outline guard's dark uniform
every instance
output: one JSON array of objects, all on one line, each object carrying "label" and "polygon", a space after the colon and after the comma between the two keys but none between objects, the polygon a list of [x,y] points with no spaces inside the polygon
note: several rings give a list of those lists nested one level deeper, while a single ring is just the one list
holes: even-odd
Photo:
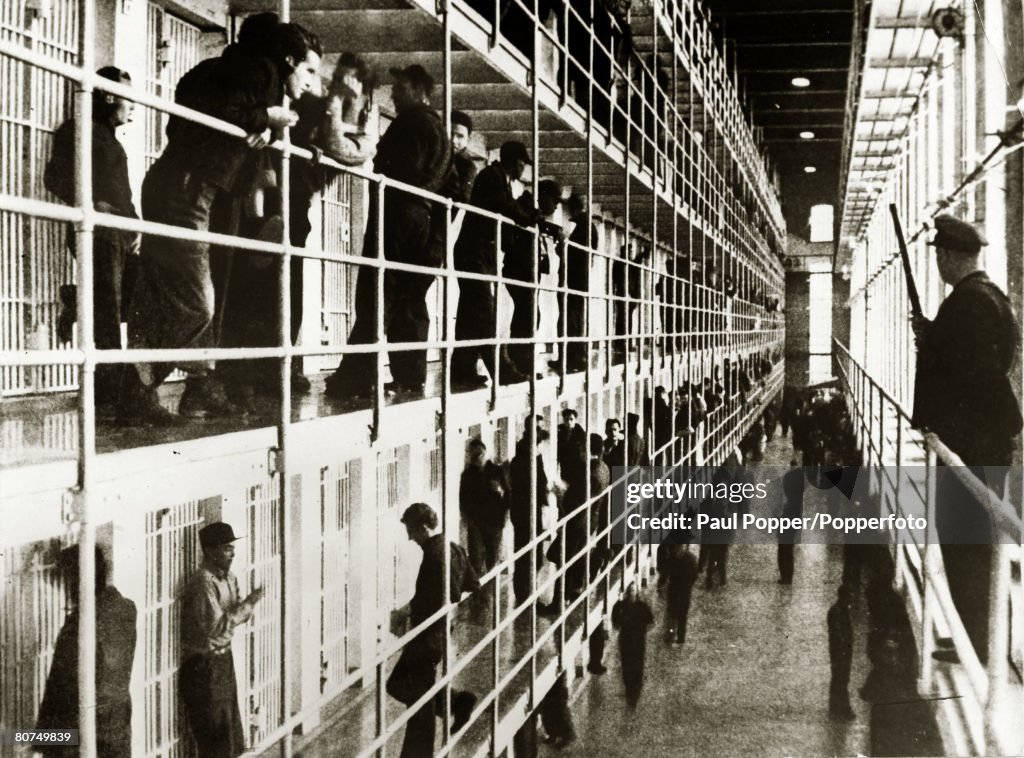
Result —
[{"label": "guard's dark uniform", "polygon": [[[984,272],[978,271],[960,280],[940,306],[936,317],[919,344],[919,370],[915,388],[914,425],[935,432],[989,487],[1001,494],[1014,448],[1014,439],[1021,429],[1021,413],[1009,379],[1019,339],[1019,328],[1006,296]],[[991,567],[992,537],[988,512],[964,489],[952,472],[940,472],[936,503],[936,522],[950,591],[974,647],[983,662],[987,660],[988,588]]]}]

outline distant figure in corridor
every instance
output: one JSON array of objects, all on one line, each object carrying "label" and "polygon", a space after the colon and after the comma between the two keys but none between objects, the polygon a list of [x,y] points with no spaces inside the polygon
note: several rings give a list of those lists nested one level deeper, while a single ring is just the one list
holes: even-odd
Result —
[{"label": "distant figure in corridor", "polygon": [[666,601],[666,640],[670,643],[681,644],[685,643],[692,592],[692,588],[698,577],[699,571],[697,558],[689,548],[690,534],[672,535],[665,547],[665,570],[667,578]]},{"label": "distant figure in corridor", "polygon": [[[131,730],[132,704],[129,690],[136,645],[136,608],[133,602],[123,597],[114,586],[107,584],[108,571],[102,551],[98,546],[95,551],[95,629],[96,745],[98,758],[130,758],[132,741]],[[38,730],[77,728],[79,724],[78,649],[78,607],[67,616],[56,642],[51,665],[36,723]],[[69,594],[76,607],[79,593],[79,548],[76,544],[61,551],[59,565]],[[35,749],[44,756],[78,756],[78,747],[48,746]]]},{"label": "distant figure in corridor", "polygon": [[[918,348],[918,367],[913,418],[913,426],[933,432],[999,497],[1003,495],[1007,471],[1022,424],[1020,407],[1009,377],[1018,349],[1020,330],[1006,295],[991,281],[979,262],[981,247],[988,243],[974,227],[948,214],[935,217],[936,263],[941,279],[953,289],[940,306],[933,322],[918,316],[912,322]],[[936,493],[936,524],[951,595],[982,664],[987,661],[989,594],[993,538],[988,511],[962,485],[953,472],[940,470]],[[937,651],[938,659],[956,662],[955,651]]]},{"label": "distant figure in corridor", "polygon": [[619,631],[619,641],[620,661],[628,709],[634,710],[638,703],[643,685],[646,650],[646,635],[654,620],[653,614],[647,602],[637,595],[635,584],[630,584],[626,590],[625,596],[615,604],[612,613],[612,623]]},{"label": "distant figure in corridor", "polygon": [[[806,479],[804,469],[798,465],[797,459],[793,458],[790,462],[790,470],[782,476],[783,504],[781,516],[785,518],[800,518],[803,514],[803,502]],[[799,530],[789,529],[779,533],[777,559],[779,574],[778,584],[788,585],[792,584],[795,562],[794,558],[795,546],[800,540]]]},{"label": "distant figure in corridor", "polygon": [[829,713],[832,718],[843,720],[853,719],[855,715],[850,706],[848,690],[850,677],[853,649],[853,635],[850,615],[851,589],[848,585],[842,583],[839,587],[837,600],[830,608],[827,614],[827,621],[831,675],[829,693]]}]

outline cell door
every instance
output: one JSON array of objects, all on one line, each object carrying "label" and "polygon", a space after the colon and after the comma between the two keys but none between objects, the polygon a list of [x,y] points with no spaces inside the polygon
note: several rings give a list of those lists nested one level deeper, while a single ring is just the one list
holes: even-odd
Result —
[{"label": "cell door", "polygon": [[322,693],[335,687],[354,665],[350,623],[352,607],[351,536],[351,523],[354,483],[359,474],[359,460],[320,468],[321,533],[320,588],[320,664],[321,668],[320,689]]},{"label": "cell door", "polygon": [[[149,2],[147,16],[147,55],[145,85],[147,93],[173,100],[175,86],[184,74],[200,61],[200,28],[170,14],[159,5]],[[159,156],[165,145],[165,132],[167,115],[155,109],[145,107],[145,165],[146,169]]]},{"label": "cell door", "polygon": [[[55,642],[66,617],[67,598],[56,562],[62,546],[58,540],[45,540],[3,550],[0,565],[0,595],[2,602],[0,613],[0,722],[9,728],[34,725],[51,664]],[[14,748],[0,746],[0,755],[14,755]]]},{"label": "cell door", "polygon": [[[74,263],[66,248],[63,223],[0,211],[0,350],[57,349],[56,324],[59,311],[58,286],[74,281]],[[4,148],[0,160],[0,192],[32,199],[55,201],[43,186],[42,176],[51,151],[53,131],[71,114],[71,85],[64,78],[5,56],[0,58],[0,141]],[[77,63],[78,29],[77,3],[72,0],[54,0],[45,17],[28,7],[26,0],[0,0],[0,40],[64,63]],[[0,396],[73,389],[78,377],[73,366],[0,367]]]},{"label": "cell door", "polygon": [[145,516],[145,605],[143,611],[143,635],[138,647],[142,655],[143,677],[143,699],[142,703],[144,727],[143,746],[145,758],[187,758],[196,754],[178,697],[177,674],[181,661],[180,640],[181,595],[194,572],[200,565],[199,530],[203,522],[202,502],[197,500],[149,512]]},{"label": "cell door", "polygon": [[243,686],[243,720],[248,715],[247,739],[250,746],[256,745],[280,724],[282,711],[281,674],[281,615],[282,599],[281,574],[280,477],[274,477],[247,488],[246,494],[247,530],[247,568],[244,580],[240,581],[240,594],[244,597],[259,586],[266,590],[262,601],[258,603],[247,627],[246,644],[245,680]]}]

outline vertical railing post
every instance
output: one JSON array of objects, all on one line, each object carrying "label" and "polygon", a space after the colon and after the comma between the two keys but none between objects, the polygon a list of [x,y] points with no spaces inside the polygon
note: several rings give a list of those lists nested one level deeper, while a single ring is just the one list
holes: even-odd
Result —
[{"label": "vertical railing post", "polygon": [[1009,646],[1010,634],[1010,547],[1004,542],[1006,538],[998,528],[994,527],[989,586],[988,657],[986,668],[988,684],[988,697],[985,707],[986,741],[989,755],[1006,754],[1006,746],[1000,732],[1000,726],[1007,723],[1008,716],[1011,720],[1015,717],[1002,713],[1007,702],[1010,652]]},{"label": "vertical railing post", "polygon": [[[440,496],[444,559],[442,577],[443,604],[448,607],[451,600],[451,553],[452,541],[448,532],[452,517],[449,500],[451,496],[448,473],[455,457],[451,453],[447,424],[450,406],[451,339],[450,326],[451,277],[453,256],[451,238],[452,207],[449,203],[443,210],[444,220],[445,270],[438,284],[442,289],[441,308],[441,336],[445,343],[441,350],[441,380],[440,416],[436,422],[441,428],[438,442],[441,456]],[[436,0],[442,23],[443,102],[442,117],[445,134],[451,135],[452,113],[451,9],[449,0]],[[448,676],[453,664],[452,635],[452,610],[448,609],[444,618],[443,656],[441,673],[445,680],[443,690],[443,704],[440,715],[443,723],[442,744],[447,744],[450,739],[451,681]],[[497,385],[497,375],[491,379]]]},{"label": "vertical railing post", "polygon": [[79,532],[78,641],[78,692],[80,755],[86,758],[96,758],[96,641],[95,528],[91,506],[95,494],[93,485],[96,453],[94,306],[93,288],[94,278],[94,241],[92,140],[95,55],[95,0],[82,0],[80,7],[80,63],[82,70],[82,84],[77,94],[75,200],[83,215],[76,229],[78,286],[77,291],[78,341],[83,353],[78,400],[79,430],[79,456],[76,501]]},{"label": "vertical railing post", "polygon": [[[288,584],[290,580],[289,565],[292,558],[290,549],[292,533],[291,494],[288,487],[290,468],[288,444],[292,412],[291,395],[291,363],[292,359],[291,320],[291,298],[290,179],[291,173],[290,128],[285,126],[282,137],[285,149],[282,154],[281,186],[282,254],[277,263],[280,267],[278,302],[279,312],[279,343],[285,350],[279,367],[280,409],[278,436],[279,525],[281,531],[280,560],[281,603],[278,610],[281,627],[280,650],[282,668],[280,682],[282,723],[290,718],[292,711],[292,676],[299,666],[297,659],[300,646],[294,639],[293,626],[290,622]],[[292,755],[292,730],[287,730],[281,742],[280,753],[286,758]],[[279,0],[279,16],[282,22],[290,21],[290,0]],[[301,577],[296,556],[294,571]]]},{"label": "vertical railing post", "polygon": [[935,523],[936,469],[934,451],[925,447],[925,483],[924,500],[926,524],[924,545],[922,555],[922,602],[921,641],[919,676],[919,690],[927,697],[934,689],[933,673],[934,669],[932,654],[935,647],[933,631],[934,618],[937,601],[934,588],[938,540],[938,535]]}]

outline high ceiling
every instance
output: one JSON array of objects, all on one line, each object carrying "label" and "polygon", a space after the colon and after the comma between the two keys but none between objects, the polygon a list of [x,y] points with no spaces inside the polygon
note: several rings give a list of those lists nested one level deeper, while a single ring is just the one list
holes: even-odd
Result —
[{"label": "high ceiling", "polygon": [[[708,0],[714,26],[723,39],[727,58],[739,73],[740,91],[745,93],[745,109],[754,126],[760,128],[764,150],[779,176],[783,209],[789,231],[806,238],[810,208],[821,203],[831,204],[839,216],[839,177],[851,49],[854,0]],[[801,76],[809,83],[799,88],[792,81]],[[802,138],[800,133],[813,132],[813,139]]]}]

